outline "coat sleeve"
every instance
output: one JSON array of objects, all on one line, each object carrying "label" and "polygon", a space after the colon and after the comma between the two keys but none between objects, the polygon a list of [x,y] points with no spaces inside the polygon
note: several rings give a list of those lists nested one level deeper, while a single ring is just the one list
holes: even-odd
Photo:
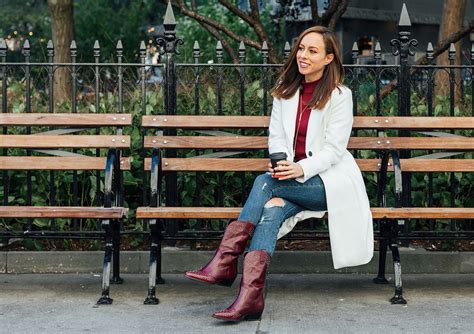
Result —
[{"label": "coat sleeve", "polygon": [[287,142],[283,125],[282,116],[281,100],[277,98],[274,98],[273,101],[272,109],[269,128],[268,145],[269,153],[281,152],[285,152],[289,157],[290,155],[287,148]]},{"label": "coat sleeve", "polygon": [[315,152],[315,156],[300,160],[298,163],[302,166],[305,176],[295,179],[300,182],[304,182],[310,178],[328,169],[339,162],[343,157],[346,151],[352,128],[353,120],[352,107],[353,107],[351,90],[345,87],[340,87],[341,91],[336,88],[333,93],[331,98],[328,103],[331,103],[327,112],[326,117],[328,117],[324,131],[324,142],[322,148],[319,152]]}]

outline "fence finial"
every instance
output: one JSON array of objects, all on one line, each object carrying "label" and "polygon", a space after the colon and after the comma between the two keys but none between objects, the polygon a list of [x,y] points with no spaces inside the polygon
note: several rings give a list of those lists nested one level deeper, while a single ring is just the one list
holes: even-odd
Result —
[{"label": "fence finial", "polygon": [[449,60],[454,60],[456,56],[456,51],[455,44],[453,43],[451,43],[450,46],[448,53],[448,56]]},{"label": "fence finial", "polygon": [[52,58],[53,56],[54,58],[54,45],[52,41],[53,40],[49,40],[47,44],[47,51],[48,57]]},{"label": "fence finial", "polygon": [[411,27],[411,23],[405,3],[403,3],[403,5],[400,17],[398,26],[401,27]]},{"label": "fence finial", "polygon": [[7,48],[5,40],[2,38],[0,38],[0,52],[6,52]]},{"label": "fence finial", "polygon": [[352,48],[352,50],[351,50],[353,62],[355,63],[359,54],[359,50],[357,42],[354,42]]},{"label": "fence finial", "polygon": [[246,54],[246,50],[245,45],[243,41],[242,40],[239,44],[239,58],[241,63],[243,63],[245,62]]},{"label": "fence finial", "polygon": [[381,57],[381,46],[379,40],[376,44],[376,45],[374,49],[374,55],[375,59],[380,59]]},{"label": "fence finial", "polygon": [[77,48],[75,40],[73,40],[70,45],[70,49],[71,59],[72,57],[71,61],[74,62],[75,62],[75,58],[77,55]]},{"label": "fence finial", "polygon": [[433,46],[431,42],[429,42],[426,51],[426,56],[428,60],[428,62],[430,65],[434,57],[434,51]]},{"label": "fence finial", "polygon": [[261,53],[263,60],[264,63],[267,63],[269,50],[268,46],[266,41],[263,41],[261,49]]},{"label": "fence finial", "polygon": [[220,40],[218,40],[216,46],[216,54],[218,62],[219,63],[223,62],[222,61],[223,55],[223,48],[222,44]]},{"label": "fence finial", "polygon": [[199,62],[200,54],[200,46],[197,40],[195,40],[193,47],[193,57],[195,61],[195,63],[197,63]]},{"label": "fence finial", "polygon": [[123,51],[123,47],[121,39],[120,41],[119,39],[116,46],[116,50],[119,51]]},{"label": "fence finial", "polygon": [[30,44],[28,39],[26,39],[23,46],[23,53],[25,56],[29,56],[30,52]]},{"label": "fence finial", "polygon": [[474,61],[474,41],[471,45],[471,60]]},{"label": "fence finial", "polygon": [[176,22],[171,3],[171,1],[169,1],[167,7],[164,20],[163,25],[165,29],[165,33],[174,32],[176,26]]},{"label": "fence finial", "polygon": [[291,52],[291,47],[288,41],[285,42],[284,51],[285,58],[286,60],[289,56]]}]

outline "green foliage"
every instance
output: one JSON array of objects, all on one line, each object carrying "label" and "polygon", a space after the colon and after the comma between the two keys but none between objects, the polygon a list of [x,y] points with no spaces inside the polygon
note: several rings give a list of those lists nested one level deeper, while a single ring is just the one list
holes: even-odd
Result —
[{"label": "green foliage", "polygon": [[110,59],[114,57],[116,44],[119,39],[122,40],[124,48],[124,57],[126,62],[135,62],[138,58],[139,45],[140,41],[149,39],[146,29],[149,24],[156,24],[161,21],[165,6],[158,1],[144,0],[133,1],[111,0],[104,0],[100,1],[92,0],[75,1],[75,20],[76,38],[80,59],[84,61],[89,61],[93,60],[93,52],[92,48],[95,40],[98,40],[101,46],[102,59]]},{"label": "green foliage", "polygon": [[[180,61],[187,62],[193,62],[193,44],[195,40],[199,42],[201,54],[200,63],[206,63],[209,61],[216,63],[216,49],[217,39],[213,36],[195,20],[182,15],[175,10],[177,24],[176,28],[177,32],[177,37],[182,38],[186,42],[182,49],[182,54],[179,58]],[[200,15],[206,16],[214,20],[239,36],[258,41],[258,39],[253,29],[249,25],[236,15],[231,12],[217,1],[203,1],[198,4],[198,11]],[[284,39],[285,34],[284,29],[284,20],[272,20],[269,13],[269,8],[262,8],[260,18],[265,30],[268,34],[269,40],[280,54],[283,55]],[[261,56],[259,51],[246,45],[246,59],[248,63],[261,63]],[[222,35],[228,42],[238,57],[238,42],[230,39],[224,34]],[[230,62],[230,57],[224,50],[224,63]]]}]

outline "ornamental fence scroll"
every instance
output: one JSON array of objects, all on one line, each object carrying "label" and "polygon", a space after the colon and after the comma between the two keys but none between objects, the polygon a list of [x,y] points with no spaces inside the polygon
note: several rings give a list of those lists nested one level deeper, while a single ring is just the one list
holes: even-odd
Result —
[{"label": "ornamental fence scroll", "polygon": [[[122,42],[117,42],[116,53],[110,63],[101,61],[100,44],[96,42],[92,51],[94,62],[78,62],[75,42],[71,44],[71,63],[54,63],[54,45],[48,42],[46,62],[32,62],[29,42],[25,41],[22,51],[24,62],[9,62],[6,42],[0,39],[0,97],[2,113],[21,112],[62,112],[133,113],[135,120],[131,130],[133,163],[131,171],[124,174],[125,202],[132,209],[148,203],[147,175],[143,170],[143,161],[146,154],[142,147],[143,132],[140,128],[140,115],[156,114],[269,115],[271,110],[271,90],[282,64],[268,64],[268,48],[265,42],[261,46],[259,63],[246,63],[247,53],[243,42],[238,47],[239,63],[225,63],[223,46],[218,42],[212,61],[203,62],[198,42],[193,42],[193,62],[179,62],[180,50],[184,43],[176,34],[174,17],[167,12],[164,22],[165,34],[148,45],[142,42],[138,50],[139,62],[124,62]],[[353,90],[354,115],[474,116],[474,45],[464,58],[465,65],[454,66],[456,52],[453,44],[449,51],[450,66],[436,66],[431,43],[426,48],[427,65],[410,64],[417,41],[411,37],[411,25],[405,8],[400,17],[398,37],[391,41],[393,55],[400,60],[397,64],[383,64],[380,43],[375,46],[371,65],[359,64],[360,57],[356,42],[351,51],[353,64],[345,64],[345,84]],[[29,205],[39,198],[51,205],[76,204],[82,201],[99,202],[102,192],[99,172],[78,174],[56,173],[52,172],[47,175],[19,174],[3,170],[0,195],[3,205],[22,204]],[[205,178],[200,174],[185,173],[178,175],[168,172],[165,183],[166,205],[242,205],[255,175],[251,173],[225,174],[219,172]],[[403,187],[410,190],[405,192],[404,205],[431,206],[473,206],[473,176],[454,173],[437,175],[431,172],[426,179],[415,174],[404,174]],[[456,237],[458,231],[466,232],[463,236],[474,234],[473,221],[435,221],[411,220],[401,238],[410,239],[423,237],[423,231],[448,231],[450,238]],[[204,220],[167,224],[166,239],[187,239],[185,230],[190,230],[191,239],[215,239],[225,222]],[[60,103],[55,103],[55,79],[59,69],[66,69],[70,82],[70,95]],[[263,157],[265,152],[224,151],[214,152],[196,152],[202,156],[248,156]],[[448,96],[436,96],[438,73],[446,73],[449,83]],[[132,215],[124,229],[126,233],[144,234],[142,223],[134,220]],[[366,182],[371,202],[375,204],[375,175],[365,174]],[[28,227],[40,229],[69,229],[67,223],[60,226],[32,221]],[[426,152],[417,153],[444,158],[456,155],[472,155],[472,152]],[[440,132],[425,134],[433,136],[473,136],[466,130],[447,134]],[[95,225],[74,223],[84,232],[99,231]],[[219,134],[252,134],[252,130],[237,130]],[[312,222],[306,227],[311,231],[319,231],[320,223]],[[11,222],[0,221],[0,230],[11,229]],[[284,49],[285,59],[289,56],[290,46],[287,42]],[[62,187],[72,188],[71,194],[57,191]],[[162,62],[154,62],[153,52],[161,56]],[[401,152],[401,158],[411,157],[412,152]],[[2,156],[13,154],[11,150],[3,148]],[[353,154],[363,156],[371,153],[359,151]],[[31,134],[31,128],[18,130]],[[75,129],[56,129],[68,133]],[[7,128],[3,128],[3,134],[7,134]],[[208,135],[217,134],[207,130]]]}]

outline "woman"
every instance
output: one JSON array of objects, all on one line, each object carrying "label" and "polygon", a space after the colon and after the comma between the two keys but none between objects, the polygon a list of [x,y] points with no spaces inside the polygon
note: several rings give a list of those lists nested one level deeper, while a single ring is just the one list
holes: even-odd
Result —
[{"label": "woman", "polygon": [[343,69],[338,43],[334,33],[324,27],[316,26],[304,31],[298,39],[272,93],[274,98],[270,124],[269,153],[285,152],[288,160],[279,161],[274,170],[269,163],[269,172],[257,177],[249,196],[238,219],[229,224],[215,255],[207,265],[200,270],[186,273],[188,278],[214,284],[230,286],[236,278],[238,256],[244,252],[248,240],[252,239],[243,262],[243,273],[239,295],[232,305],[223,311],[214,313],[215,318],[230,321],[259,319],[264,308],[264,287],[267,268],[274,251],[277,239],[289,232],[298,221],[312,217],[322,217],[327,211],[334,269],[365,264],[371,260],[373,253],[373,231],[370,207],[361,173],[353,157],[347,150],[353,120],[351,91],[342,85]]}]

